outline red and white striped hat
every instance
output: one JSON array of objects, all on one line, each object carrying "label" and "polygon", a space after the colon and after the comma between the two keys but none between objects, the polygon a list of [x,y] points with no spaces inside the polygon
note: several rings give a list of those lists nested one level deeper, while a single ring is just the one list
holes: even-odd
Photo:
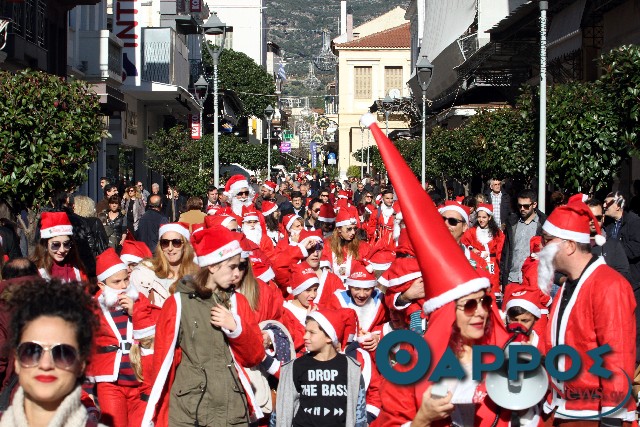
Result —
[{"label": "red and white striped hat", "polygon": [[185,238],[188,243],[190,238],[190,234],[189,230],[190,226],[188,223],[180,222],[176,222],[174,223],[169,223],[162,225],[159,229],[159,237],[161,238],[164,233],[171,232],[175,232],[179,234]]},{"label": "red and white striped hat", "polygon": [[526,310],[532,314],[537,318],[540,318],[542,313],[540,305],[540,296],[531,290],[521,289],[522,286],[510,285],[507,286],[503,302],[504,306],[504,312],[506,313],[511,307],[520,307]]},{"label": "red and white striped hat", "polygon": [[242,207],[242,212],[243,222],[248,221],[258,221],[259,219],[258,214],[253,205],[249,207],[245,206]]},{"label": "red and white striped hat", "polygon": [[244,175],[238,174],[231,177],[227,181],[225,185],[225,195],[232,196],[237,193],[240,189],[245,188],[249,189],[249,183]]},{"label": "red and white striped hat", "polygon": [[96,257],[96,275],[99,282],[104,282],[105,280],[121,270],[127,270],[127,266],[122,261],[113,248],[109,247],[108,249]]},{"label": "red and white striped hat", "polygon": [[478,211],[483,211],[487,213],[488,215],[493,216],[493,204],[479,203],[476,209]]},{"label": "red and white striped hat", "polygon": [[572,202],[554,209],[547,219],[542,227],[543,230],[552,236],[580,243],[590,243],[590,223],[593,222],[596,230],[595,240],[596,244],[602,246],[606,240],[601,234],[600,224],[595,218],[589,207],[584,202],[577,200],[572,201]]},{"label": "red and white striped hat", "polygon": [[290,229],[293,225],[296,219],[300,219],[302,222],[302,218],[298,215],[294,214],[288,214],[284,216],[282,220],[282,224],[284,225],[286,230],[289,231]]},{"label": "red and white striped hat", "polygon": [[41,223],[40,234],[42,239],[46,239],[58,236],[73,236],[73,227],[66,213],[64,212],[43,212],[41,215]]},{"label": "red and white striped hat", "polygon": [[215,226],[192,235],[191,243],[194,248],[197,258],[197,263],[200,267],[204,267],[224,261],[242,252],[240,244],[235,238],[234,233],[222,226]]},{"label": "red and white striped hat", "polygon": [[262,186],[269,190],[273,192],[275,192],[277,188],[277,184],[271,181],[268,181],[268,180],[264,182]]}]

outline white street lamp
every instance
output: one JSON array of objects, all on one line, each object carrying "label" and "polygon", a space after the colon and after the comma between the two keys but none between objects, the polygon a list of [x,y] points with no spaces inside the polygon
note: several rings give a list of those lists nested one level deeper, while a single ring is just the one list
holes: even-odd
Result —
[{"label": "white street lamp", "polygon": [[426,159],[426,95],[427,89],[431,81],[433,72],[433,66],[427,58],[426,56],[421,56],[415,65],[418,82],[422,90],[422,137],[421,170],[422,187],[426,190],[426,169],[425,165]]},{"label": "white street lamp", "polygon": [[540,123],[539,138],[539,169],[538,174],[539,178],[538,183],[538,208],[544,213],[546,209],[546,123],[547,119],[546,114],[546,104],[547,100],[546,89],[546,67],[547,69],[546,40],[547,17],[548,1],[546,0],[539,1],[540,19],[540,80],[539,119]]},{"label": "white street lamp", "polygon": [[268,130],[267,137],[267,150],[268,154],[267,175],[266,180],[270,180],[271,178],[271,121],[273,117],[275,112],[274,108],[269,104],[264,111],[264,115],[266,119],[267,123]]}]

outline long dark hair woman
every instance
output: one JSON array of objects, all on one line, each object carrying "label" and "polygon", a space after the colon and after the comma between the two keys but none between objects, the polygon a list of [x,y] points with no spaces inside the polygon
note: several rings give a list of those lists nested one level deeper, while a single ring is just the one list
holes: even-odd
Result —
[{"label": "long dark hair woman", "polygon": [[119,253],[126,237],[127,223],[126,218],[121,208],[121,202],[120,197],[116,194],[108,198],[108,207],[105,211],[98,213],[98,216],[102,222],[108,239],[108,245],[114,249]]},{"label": "long dark hair woman", "polygon": [[363,241],[357,236],[358,224],[354,214],[343,207],[336,217],[335,229],[331,237],[325,240],[324,247],[323,258],[330,261],[327,266],[326,262],[321,261],[321,267],[330,267],[333,273],[337,275],[344,282],[350,275],[353,270],[354,262],[362,259],[369,253],[370,249],[369,244]]},{"label": "long dark hair woman", "polygon": [[10,406],[2,416],[0,423],[2,427],[15,426],[26,427],[30,426],[81,427],[88,425],[89,413],[81,402],[81,386],[87,361],[91,351],[93,336],[97,323],[94,313],[95,306],[90,295],[77,282],[44,281],[41,280],[16,287],[12,294],[10,302],[14,311],[11,323],[11,345],[15,355],[15,370],[19,384]]},{"label": "long dark hair woman", "polygon": [[45,279],[57,278],[65,282],[76,281],[86,281],[87,277],[85,269],[78,252],[73,236],[73,227],[66,212],[43,212],[41,218],[40,238],[36,246],[32,260],[36,265],[41,277]]}]

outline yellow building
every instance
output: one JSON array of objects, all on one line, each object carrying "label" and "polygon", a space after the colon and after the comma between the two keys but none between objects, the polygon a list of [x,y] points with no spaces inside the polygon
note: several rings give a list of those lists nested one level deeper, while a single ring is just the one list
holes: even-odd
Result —
[{"label": "yellow building", "polygon": [[[378,100],[386,98],[402,98],[411,96],[407,83],[411,74],[410,45],[410,27],[408,22],[395,20],[379,19],[376,25],[380,31],[354,39],[344,43],[336,44],[334,48],[339,60],[338,65],[338,94],[339,100],[338,119],[339,145],[338,164],[341,176],[345,177],[348,166],[355,165],[359,167],[363,164],[351,155],[360,148],[366,148],[368,144],[375,144],[368,131],[360,129],[359,118]],[[390,115],[388,125],[390,132],[396,129],[407,129],[407,124],[401,115]],[[378,114],[382,130],[386,127],[384,114]],[[365,171],[369,169],[365,163]],[[372,26],[370,22],[364,25]],[[353,29],[354,36],[357,28]]]}]

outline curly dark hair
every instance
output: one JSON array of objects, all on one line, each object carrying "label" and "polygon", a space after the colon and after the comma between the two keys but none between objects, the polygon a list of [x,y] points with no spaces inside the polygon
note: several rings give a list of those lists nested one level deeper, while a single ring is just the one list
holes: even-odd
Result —
[{"label": "curly dark hair", "polygon": [[11,322],[11,343],[14,349],[19,345],[23,331],[29,322],[43,316],[58,317],[74,325],[76,329],[76,335],[79,353],[82,359],[86,360],[90,354],[95,330],[99,324],[95,313],[98,309],[95,301],[88,292],[83,284],[78,282],[65,283],[58,280],[45,281],[40,278],[15,288],[8,302],[13,310]]}]

